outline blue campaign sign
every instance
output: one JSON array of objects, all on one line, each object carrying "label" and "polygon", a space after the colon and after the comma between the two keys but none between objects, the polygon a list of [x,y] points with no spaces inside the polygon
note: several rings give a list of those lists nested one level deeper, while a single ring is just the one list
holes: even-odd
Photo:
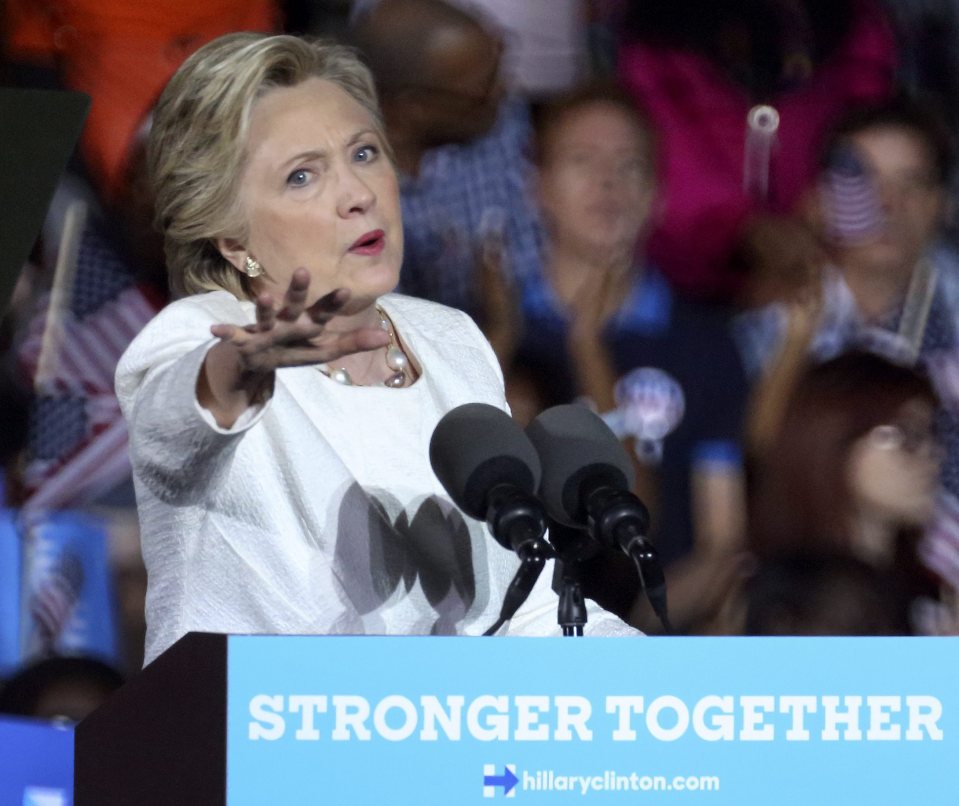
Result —
[{"label": "blue campaign sign", "polygon": [[105,523],[90,514],[65,510],[34,514],[21,518],[19,525],[23,535],[23,596],[21,602],[21,644],[24,661],[49,654],[81,654],[92,655],[115,665],[119,663],[119,651],[108,549],[108,535]]},{"label": "blue campaign sign", "polygon": [[9,509],[0,508],[0,679],[7,677],[14,672],[22,660],[20,634],[21,564],[21,544],[14,517]]},{"label": "blue campaign sign", "polygon": [[25,514],[0,507],[0,677],[10,676],[21,666],[48,655],[90,655],[115,665],[119,665],[119,645],[109,557],[107,525],[97,517],[81,512],[61,511]]},{"label": "blue campaign sign", "polygon": [[74,735],[71,727],[60,727],[36,720],[10,717],[0,717],[0,804],[17,806],[71,806],[73,789]]},{"label": "blue campaign sign", "polygon": [[802,804],[899,803],[920,797],[923,804],[956,804],[955,758],[959,752],[959,639],[864,639],[657,638],[639,639],[372,637],[234,637],[228,643],[227,803],[231,804],[295,803],[484,804],[503,797],[543,803],[562,798],[575,801],[735,804]]}]

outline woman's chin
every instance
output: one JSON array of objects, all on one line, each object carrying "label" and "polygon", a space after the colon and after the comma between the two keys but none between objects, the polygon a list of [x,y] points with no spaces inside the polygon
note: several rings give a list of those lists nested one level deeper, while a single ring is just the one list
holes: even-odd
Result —
[{"label": "woman's chin", "polygon": [[374,303],[381,296],[395,290],[399,281],[399,272],[395,268],[380,266],[371,266],[354,272],[340,284],[350,290],[350,299],[345,309],[360,309]]},{"label": "woman's chin", "polygon": [[372,293],[377,296],[394,290],[398,284],[400,275],[399,264],[393,261],[385,259],[358,269],[352,273],[352,279],[354,286],[357,290]]}]

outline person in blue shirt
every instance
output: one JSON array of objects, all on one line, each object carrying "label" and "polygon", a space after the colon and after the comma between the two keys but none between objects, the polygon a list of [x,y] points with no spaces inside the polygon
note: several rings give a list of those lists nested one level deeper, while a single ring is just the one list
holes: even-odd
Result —
[{"label": "person in blue shirt", "polygon": [[[721,315],[680,299],[643,255],[644,237],[657,208],[656,148],[643,116],[618,88],[603,85],[583,87],[545,107],[538,119],[535,157],[539,170],[534,190],[548,235],[540,271],[526,276],[515,290],[518,302],[514,317],[500,315],[501,328],[487,333],[506,368],[507,392],[514,415],[523,422],[549,406],[585,397],[634,450],[639,471],[638,493],[652,509],[652,534],[666,567],[674,625],[681,631],[699,631],[737,571],[743,536],[743,484],[739,440],[745,401],[745,376]],[[646,629],[654,627],[635,600],[634,571],[618,562],[607,561],[595,575],[604,581],[593,593]],[[488,299],[488,309],[502,310],[510,292],[502,287]]]}]

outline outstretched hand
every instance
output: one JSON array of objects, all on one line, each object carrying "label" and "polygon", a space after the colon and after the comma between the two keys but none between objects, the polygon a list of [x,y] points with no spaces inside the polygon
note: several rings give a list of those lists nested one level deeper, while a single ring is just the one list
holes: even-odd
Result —
[{"label": "outstretched hand", "polygon": [[341,313],[350,296],[347,289],[336,289],[307,307],[310,277],[305,269],[297,268],[279,307],[269,293],[260,294],[256,300],[256,322],[246,326],[216,324],[211,327],[211,333],[222,341],[208,351],[196,388],[197,399],[201,406],[211,412],[220,426],[230,428],[249,406],[264,402],[272,393],[275,369],[326,363],[354,353],[377,349],[389,343],[388,333],[376,327],[359,327],[345,330],[329,329],[328,323]]},{"label": "outstretched hand", "polygon": [[211,327],[211,334],[236,347],[242,371],[256,374],[269,373],[278,368],[326,363],[349,354],[381,348],[388,343],[388,336],[382,329],[363,327],[342,331],[332,331],[326,326],[340,312],[349,299],[349,291],[342,288],[334,290],[307,307],[310,278],[305,268],[295,270],[281,305],[277,306],[271,294],[262,292],[256,299],[256,323],[245,326],[218,324]]}]

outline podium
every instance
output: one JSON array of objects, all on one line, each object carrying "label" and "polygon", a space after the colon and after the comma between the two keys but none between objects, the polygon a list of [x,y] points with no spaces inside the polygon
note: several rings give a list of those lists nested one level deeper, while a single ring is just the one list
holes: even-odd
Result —
[{"label": "podium", "polygon": [[953,766],[959,744],[959,639],[888,638],[585,638],[350,637],[346,636],[229,636],[190,634],[164,653],[76,728],[75,800],[76,806],[312,804],[485,804],[504,797],[551,803],[561,797],[604,803],[692,799],[712,804],[907,803],[921,791],[923,804],[954,804]]},{"label": "podium", "polygon": [[227,635],[192,633],[184,637],[111,696],[110,700],[77,725],[75,732],[74,775],[74,806],[106,806],[110,804],[165,804],[218,806],[226,803],[226,775]]}]

